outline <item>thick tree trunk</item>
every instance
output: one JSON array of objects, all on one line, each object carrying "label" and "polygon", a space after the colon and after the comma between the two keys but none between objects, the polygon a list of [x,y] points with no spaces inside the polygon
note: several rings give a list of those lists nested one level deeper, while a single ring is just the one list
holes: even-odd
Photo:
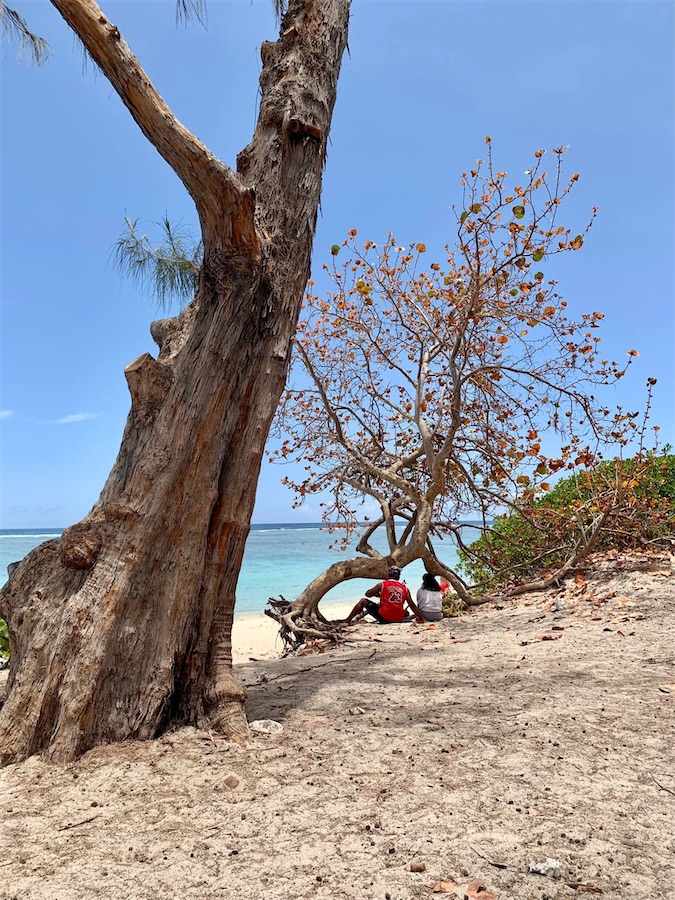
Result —
[{"label": "thick tree trunk", "polygon": [[53,0],[115,87],[143,131],[182,178],[198,207],[206,255],[196,299],[179,317],[154,323],[151,330],[161,350],[156,360],[146,353],[125,369],[133,402],[119,455],[100,498],[88,516],[57,540],[40,546],[23,561],[0,595],[0,612],[9,624],[12,654],[7,700],[0,716],[0,758],[7,763],[41,751],[58,760],[69,759],[99,743],[156,736],[171,722],[206,723],[236,737],[247,733],[241,705],[245,691],[232,677],[230,635],[237,581],[254,502],[263,449],[287,372],[291,344],[308,274],[324,160],[341,59],[346,42],[349,0],[293,0],[284,18],[279,42],[262,44],[261,109],[253,141],[239,157],[237,176],[219,162],[171,116],[121,37],[91,0]]}]

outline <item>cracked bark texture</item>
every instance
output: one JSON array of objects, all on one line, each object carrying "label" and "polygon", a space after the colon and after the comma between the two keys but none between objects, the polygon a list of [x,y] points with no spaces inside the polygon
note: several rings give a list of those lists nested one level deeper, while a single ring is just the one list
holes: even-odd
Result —
[{"label": "cracked bark texture", "polygon": [[239,155],[235,174],[174,118],[115,27],[91,0],[51,0],[84,43],[144,133],[181,178],[196,203],[204,244],[204,262],[195,299],[178,317],[154,322],[150,330],[159,348],[157,359],[145,353],[126,368],[132,403],[119,454],[98,501],[84,520],[28,554],[0,593],[0,614],[8,622],[12,653],[7,698],[0,715],[0,758],[5,764],[41,751],[54,760],[70,760],[98,743],[153,738],[172,723],[203,724],[237,738],[245,737],[244,690],[232,676],[230,635],[237,582],[254,503],[262,453],[287,372],[292,341],[307,279],[328,137],[342,56],[346,45],[350,0],[291,0],[282,21],[279,41],[263,43],[260,114],[251,143]]}]

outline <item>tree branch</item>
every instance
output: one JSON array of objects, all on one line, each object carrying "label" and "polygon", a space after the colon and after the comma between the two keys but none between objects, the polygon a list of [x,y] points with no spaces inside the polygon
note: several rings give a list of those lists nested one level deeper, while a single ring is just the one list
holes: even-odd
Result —
[{"label": "tree branch", "polygon": [[560,581],[573,570],[584,557],[591,553],[604,526],[606,521],[613,510],[608,508],[594,520],[589,533],[583,531],[572,553],[566,562],[549,575],[520,585],[506,592],[506,596],[513,597],[526,593],[544,590]]},{"label": "tree branch", "polygon": [[[54,6],[77,35],[118,94],[141,130],[182,181],[196,205],[205,240],[218,234],[219,244],[226,250],[235,250],[259,258],[259,244],[254,222],[254,200],[252,191],[244,187],[233,171],[218,159],[187,129],[176,118],[150,81],[116,26],[110,23],[94,0],[50,0]],[[223,229],[223,219],[230,222],[230,228]]]},{"label": "tree branch", "polygon": [[333,425],[336,441],[343,446],[351,458],[357,461],[364,471],[387,482],[396,489],[407,495],[416,503],[421,501],[421,495],[410,484],[407,480],[394,473],[397,467],[394,463],[390,468],[384,469],[376,465],[360,452],[346,436],[339,418],[336,413],[326,392],[326,388],[314,366],[312,361],[302,343],[298,341],[296,346],[306,370],[316,387],[328,419]]}]

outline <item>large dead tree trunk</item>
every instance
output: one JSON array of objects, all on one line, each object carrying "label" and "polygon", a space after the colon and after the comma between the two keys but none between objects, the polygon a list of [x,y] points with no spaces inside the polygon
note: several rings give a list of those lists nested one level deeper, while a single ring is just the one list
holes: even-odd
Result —
[{"label": "large dead tree trunk", "polygon": [[181,178],[196,203],[204,244],[204,262],[196,298],[177,318],[154,322],[151,331],[160,349],[157,360],[145,354],[126,368],[132,404],[119,456],[99,499],[87,517],[57,540],[41,545],[23,561],[0,595],[0,613],[9,624],[12,655],[7,699],[0,718],[0,758],[8,763],[42,750],[56,760],[66,760],[100,743],[158,735],[170,722],[203,723],[235,736],[247,733],[241,702],[245,692],[232,676],[230,635],[237,580],[250,523],[262,453],[287,372],[290,348],[308,274],[325,155],[341,60],[347,37],[349,0],[291,0],[277,43],[262,43],[261,112],[251,144],[239,155],[235,175],[173,117],[113,24],[91,0],[52,0],[115,88],[141,129]]}]

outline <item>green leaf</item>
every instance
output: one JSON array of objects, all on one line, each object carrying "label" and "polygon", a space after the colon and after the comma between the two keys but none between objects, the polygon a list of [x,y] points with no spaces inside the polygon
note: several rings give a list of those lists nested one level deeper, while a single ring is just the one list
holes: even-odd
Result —
[{"label": "green leaf", "polygon": [[524,206],[520,205],[515,205],[512,209],[514,216],[518,219],[524,218],[525,214],[525,210]]},{"label": "green leaf", "polygon": [[539,271],[534,274],[534,278],[539,281],[542,281],[544,277],[544,273],[540,271]]},{"label": "green leaf", "polygon": [[333,244],[331,248],[331,253],[333,256],[337,256],[339,254],[340,250],[340,245],[336,244]]},{"label": "green leaf", "polygon": [[189,301],[196,293],[203,256],[203,246],[182,223],[172,223],[166,216],[159,222],[155,223],[161,232],[162,242],[154,246],[147,235],[140,233],[139,221],[125,217],[125,227],[113,249],[113,259],[115,267],[122,276],[127,277],[143,291],[155,296],[158,306],[168,306],[175,300],[183,304]]},{"label": "green leaf", "polygon": [[463,222],[465,221],[469,214],[468,211],[463,211],[460,217],[460,221]]},{"label": "green leaf", "polygon": [[206,9],[204,0],[177,0],[176,7],[176,24],[182,23],[187,26],[190,18],[194,17],[202,26],[206,28]]},{"label": "green leaf", "polygon": [[536,250],[533,254],[532,259],[533,257],[533,261],[538,262],[544,257],[544,252],[542,248]]},{"label": "green leaf", "polygon": [[481,209],[483,204],[479,203],[474,203],[470,208],[471,212],[474,213],[478,213]]},{"label": "green leaf", "polygon": [[519,289],[515,288],[512,288],[510,292],[511,296],[516,297],[519,293]]},{"label": "green leaf", "polygon": [[4,620],[0,619],[0,654],[7,656],[9,655],[9,637],[7,624]]}]

